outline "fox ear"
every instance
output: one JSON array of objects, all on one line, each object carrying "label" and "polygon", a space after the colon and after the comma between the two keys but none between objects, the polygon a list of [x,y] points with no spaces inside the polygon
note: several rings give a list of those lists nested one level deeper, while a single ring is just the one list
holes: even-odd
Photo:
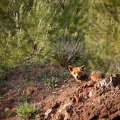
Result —
[{"label": "fox ear", "polygon": [[73,67],[70,65],[69,64],[68,68],[70,72],[73,71]]},{"label": "fox ear", "polygon": [[85,70],[85,65],[84,65],[80,67],[80,70],[83,71]]}]

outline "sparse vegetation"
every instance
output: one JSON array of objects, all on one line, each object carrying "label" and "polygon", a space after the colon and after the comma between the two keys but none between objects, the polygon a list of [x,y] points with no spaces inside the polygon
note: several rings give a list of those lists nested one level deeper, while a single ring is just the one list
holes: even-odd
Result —
[{"label": "sparse vegetation", "polygon": [[21,101],[24,102],[28,102],[28,101],[30,97],[29,95],[24,94],[23,96],[22,94]]},{"label": "sparse vegetation", "polygon": [[7,81],[1,80],[0,81],[0,99],[1,99],[5,92],[5,90],[10,88],[7,83]]},{"label": "sparse vegetation", "polygon": [[21,103],[17,108],[17,116],[21,118],[22,119],[26,120],[30,117],[32,117],[30,116],[36,114],[38,110],[35,105],[36,104],[32,104],[25,102]]},{"label": "sparse vegetation", "polygon": [[49,72],[46,74],[42,74],[41,78],[45,86],[52,87],[57,87],[58,85],[67,81],[70,75],[68,72],[64,72],[58,71],[53,69],[53,71],[51,68],[50,72]]},{"label": "sparse vegetation", "polygon": [[8,118],[14,113],[10,110],[6,111],[5,114],[6,118]]}]

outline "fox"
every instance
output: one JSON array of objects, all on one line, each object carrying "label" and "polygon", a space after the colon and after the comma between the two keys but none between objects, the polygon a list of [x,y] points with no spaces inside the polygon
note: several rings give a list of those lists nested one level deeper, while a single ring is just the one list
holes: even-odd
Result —
[{"label": "fox", "polygon": [[80,67],[74,67],[70,65],[69,64],[68,68],[70,72],[70,73],[76,80],[76,81],[81,83],[82,82],[86,82],[91,80],[95,82],[100,80],[106,77],[104,75],[102,72],[103,71],[98,70],[95,70],[89,73],[86,73],[85,70],[85,65],[83,65]]}]

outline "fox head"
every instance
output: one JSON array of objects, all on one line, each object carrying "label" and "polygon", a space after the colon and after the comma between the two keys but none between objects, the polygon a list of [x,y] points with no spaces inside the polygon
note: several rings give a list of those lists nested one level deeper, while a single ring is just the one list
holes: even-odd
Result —
[{"label": "fox head", "polygon": [[80,80],[84,78],[83,77],[85,73],[84,70],[85,72],[85,66],[84,65],[80,67],[74,67],[70,65],[69,64],[68,68],[70,72],[74,77],[76,80]]}]

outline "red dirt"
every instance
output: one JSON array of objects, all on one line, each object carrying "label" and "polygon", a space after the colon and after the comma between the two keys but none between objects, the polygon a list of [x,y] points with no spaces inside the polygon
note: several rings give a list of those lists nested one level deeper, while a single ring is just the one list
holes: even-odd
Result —
[{"label": "red dirt", "polygon": [[[62,68],[58,67],[50,66],[42,66],[39,71],[38,69],[39,68],[34,66],[29,68],[30,69],[29,73],[25,79],[22,79],[22,77],[21,73],[25,72],[23,67],[18,67],[8,72],[6,76],[6,82],[7,86],[2,86],[0,89],[5,92],[2,93],[4,93],[1,99],[0,100],[0,120],[15,120],[17,119],[16,112],[16,108],[23,100],[22,101],[24,95],[28,95],[30,97],[26,100],[30,103],[35,103],[39,110],[36,116],[32,116],[29,120],[120,120],[120,75],[118,74],[111,76],[101,80],[96,83],[92,81],[90,81],[81,85],[79,84],[71,77],[70,76],[66,83],[61,83],[56,87],[48,87],[44,85],[41,79],[42,78],[37,78],[33,79],[36,74],[40,74],[49,73],[51,69],[54,69],[59,71],[66,72],[66,70]],[[10,116],[6,116],[6,111],[12,111],[12,114]]]}]

